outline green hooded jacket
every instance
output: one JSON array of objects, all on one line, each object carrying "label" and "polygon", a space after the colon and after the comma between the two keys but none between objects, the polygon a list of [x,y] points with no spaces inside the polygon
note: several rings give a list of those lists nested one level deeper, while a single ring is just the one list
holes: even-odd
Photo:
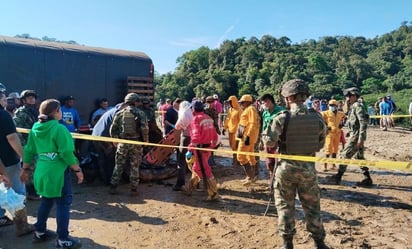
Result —
[{"label": "green hooded jacket", "polygon": [[24,148],[23,159],[23,163],[33,163],[35,160],[34,183],[35,187],[39,195],[49,198],[61,197],[61,194],[64,183],[64,173],[67,168],[72,165],[78,164],[78,161],[74,154],[74,145],[72,136],[64,125],[59,124],[57,120],[52,120],[45,122],[36,122],[33,126],[29,134],[28,140]]}]

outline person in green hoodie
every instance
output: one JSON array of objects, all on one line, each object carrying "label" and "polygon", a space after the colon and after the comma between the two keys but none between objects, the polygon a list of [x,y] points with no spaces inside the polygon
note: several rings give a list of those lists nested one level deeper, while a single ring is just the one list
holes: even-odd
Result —
[{"label": "person in green hoodie", "polygon": [[37,214],[37,221],[35,225],[35,230],[33,242],[42,242],[52,238],[53,234],[46,229],[48,216],[55,202],[56,204],[57,233],[56,248],[80,248],[82,244],[69,236],[68,228],[70,216],[70,208],[72,201],[72,194],[70,172],[69,167],[73,170],[78,179],[78,184],[82,183],[84,177],[77,159],[74,154],[74,144],[71,135],[65,126],[59,123],[62,114],[59,101],[54,99],[47,99],[41,103],[39,119],[33,126],[29,134],[28,139],[23,151],[23,169],[20,177],[23,182],[27,181],[30,172],[34,170],[30,167],[35,164],[34,173],[34,184],[38,193],[42,198]]}]

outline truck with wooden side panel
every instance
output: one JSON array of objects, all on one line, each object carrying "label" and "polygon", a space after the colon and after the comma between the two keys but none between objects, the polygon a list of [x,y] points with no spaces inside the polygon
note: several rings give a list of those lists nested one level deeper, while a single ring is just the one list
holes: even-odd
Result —
[{"label": "truck with wooden side panel", "polygon": [[70,95],[75,98],[75,107],[79,112],[83,124],[87,124],[91,113],[95,108],[95,101],[100,98],[107,98],[111,106],[123,101],[124,96],[129,92],[135,92],[149,97],[153,104],[154,90],[153,78],[154,74],[154,67],[151,58],[142,52],[137,52],[69,44],[0,36],[0,80],[7,88],[7,92],[20,92],[27,89],[35,90],[41,100],[49,98],[58,98]]}]

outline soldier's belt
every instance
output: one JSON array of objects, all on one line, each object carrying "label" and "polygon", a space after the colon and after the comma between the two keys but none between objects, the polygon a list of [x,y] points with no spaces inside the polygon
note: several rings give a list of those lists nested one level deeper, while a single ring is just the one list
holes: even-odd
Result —
[{"label": "soldier's belt", "polygon": [[[350,165],[354,165],[372,167],[394,170],[405,170],[412,171],[412,162],[396,161],[375,161],[352,159],[345,159],[329,158],[310,156],[291,155],[281,154],[275,154],[251,152],[247,152],[227,150],[219,149],[219,150],[207,148],[191,148],[196,150],[205,151],[215,152],[215,155],[222,154],[229,154],[227,155],[239,154],[264,157],[269,158],[274,158],[308,162],[321,163],[330,163]],[[184,148],[189,149],[188,147],[168,145],[153,143],[143,142],[132,140],[120,139],[107,137],[97,136],[75,133],[71,133],[72,137],[76,139],[81,139],[85,140],[98,141],[118,143],[123,143],[139,145],[144,146],[170,147],[177,148]],[[30,129],[17,128],[17,132],[24,133],[28,133]]]}]

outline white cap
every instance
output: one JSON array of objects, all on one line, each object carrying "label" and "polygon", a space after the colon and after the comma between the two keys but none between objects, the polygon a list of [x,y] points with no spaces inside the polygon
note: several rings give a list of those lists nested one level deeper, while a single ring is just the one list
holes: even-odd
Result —
[{"label": "white cap", "polygon": [[216,94],[214,94],[213,97],[214,99],[218,99],[218,95]]}]

